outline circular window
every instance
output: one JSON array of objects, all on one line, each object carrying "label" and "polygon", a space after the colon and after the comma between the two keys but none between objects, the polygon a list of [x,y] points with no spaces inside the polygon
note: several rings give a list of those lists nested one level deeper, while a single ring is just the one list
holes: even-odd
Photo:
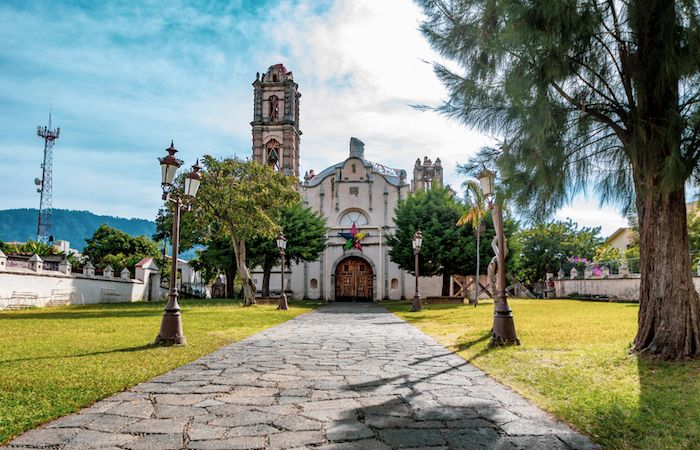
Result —
[{"label": "circular window", "polygon": [[358,227],[368,225],[369,221],[366,215],[360,211],[349,211],[342,215],[339,222],[340,226],[345,227],[350,227],[354,224]]}]

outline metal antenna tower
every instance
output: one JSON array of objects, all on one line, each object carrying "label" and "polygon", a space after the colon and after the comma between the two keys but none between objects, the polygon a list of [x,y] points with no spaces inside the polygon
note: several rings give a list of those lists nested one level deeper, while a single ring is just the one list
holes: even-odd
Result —
[{"label": "metal antenna tower", "polygon": [[60,128],[52,129],[51,110],[50,108],[48,127],[37,126],[37,135],[45,140],[41,179],[36,178],[34,183],[38,186],[37,190],[40,194],[40,202],[37,232],[37,240],[40,242],[49,243],[53,243],[52,224],[52,170],[53,148],[55,142],[58,138],[60,133]]}]

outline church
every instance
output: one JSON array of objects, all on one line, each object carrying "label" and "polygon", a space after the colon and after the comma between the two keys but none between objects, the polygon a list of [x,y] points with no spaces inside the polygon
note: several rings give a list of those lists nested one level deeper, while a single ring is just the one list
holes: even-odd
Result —
[{"label": "church", "polygon": [[[325,249],[316,261],[296,264],[285,270],[285,290],[295,299],[321,299],[327,301],[376,301],[412,298],[414,291],[414,277],[390,261],[385,238],[395,232],[394,211],[398,203],[412,192],[443,184],[443,170],[439,157],[433,162],[426,157],[416,160],[410,183],[405,170],[390,167],[367,159],[364,143],[358,138],[350,137],[347,159],[317,172],[310,170],[300,179],[300,140],[302,133],[299,126],[300,94],[292,74],[281,63],[270,67],[261,77],[258,73],[254,82],[254,102],[252,128],[253,159],[300,180],[300,191],[305,205],[324,216],[327,222],[327,241]],[[439,295],[441,290],[441,277],[419,277],[421,297]],[[271,274],[270,291],[280,292],[280,274],[278,269]],[[256,268],[251,274],[258,290],[261,286],[262,269]]]}]

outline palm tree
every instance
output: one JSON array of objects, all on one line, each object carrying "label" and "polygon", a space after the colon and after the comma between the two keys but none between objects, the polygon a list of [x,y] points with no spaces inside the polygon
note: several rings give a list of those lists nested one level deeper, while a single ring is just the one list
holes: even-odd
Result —
[{"label": "palm tree", "polygon": [[[474,282],[475,286],[474,291],[474,307],[478,304],[480,264],[480,254],[479,256],[482,220],[488,209],[483,192],[478,182],[472,179],[468,179],[461,184],[465,191],[465,203],[468,209],[460,218],[457,223],[457,227],[471,222],[476,235],[476,274]],[[463,174],[467,174],[466,169],[462,167],[458,167],[458,173]]]}]

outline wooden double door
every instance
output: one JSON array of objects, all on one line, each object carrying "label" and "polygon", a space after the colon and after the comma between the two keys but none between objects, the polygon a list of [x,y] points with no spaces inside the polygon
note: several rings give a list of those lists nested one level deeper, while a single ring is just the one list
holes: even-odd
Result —
[{"label": "wooden double door", "polygon": [[336,301],[373,301],[373,272],[370,264],[362,258],[356,257],[348,257],[340,262],[337,266],[335,276],[335,297]]}]

